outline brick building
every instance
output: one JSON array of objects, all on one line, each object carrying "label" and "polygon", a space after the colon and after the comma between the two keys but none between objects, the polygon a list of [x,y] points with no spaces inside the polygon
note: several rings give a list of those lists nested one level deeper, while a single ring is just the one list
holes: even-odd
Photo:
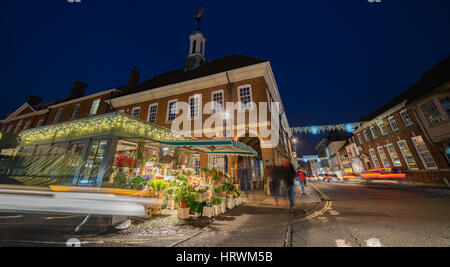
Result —
[{"label": "brick building", "polygon": [[[264,178],[265,184],[271,179],[271,167],[280,163],[283,158],[292,159],[292,153],[288,121],[282,106],[279,91],[269,61],[238,55],[232,55],[209,61],[205,57],[205,47],[206,39],[200,31],[196,30],[190,37],[189,53],[184,66],[180,69],[156,76],[139,84],[139,73],[136,68],[131,72],[128,84],[112,89],[85,96],[84,94],[87,84],[74,81],[72,90],[67,98],[50,103],[40,104],[40,98],[32,97],[19,108],[1,121],[1,132],[18,134],[23,130],[96,116],[113,112],[120,112],[147,122],[170,129],[173,121],[180,115],[179,103],[184,102],[188,103],[192,131],[188,134],[199,134],[198,140],[209,140],[204,131],[196,126],[204,124],[208,116],[199,116],[206,103],[211,102],[225,106],[227,102],[236,103],[237,109],[230,111],[216,110],[224,115],[235,117],[240,113],[246,113],[245,123],[239,123],[234,119],[234,135],[230,137],[219,136],[212,139],[232,139],[248,145],[258,152],[257,159],[247,164],[257,165],[252,169],[258,169],[260,174],[253,174],[254,178]],[[262,137],[258,129],[256,138],[249,135],[249,130],[255,123],[249,117],[249,112],[253,110],[260,111],[259,103],[280,102],[280,110],[275,111],[269,108],[267,119],[259,122],[259,126],[265,126],[271,130],[271,116],[280,120],[280,129],[277,135],[279,142],[275,148],[271,147],[270,138]],[[221,156],[209,156],[204,153],[200,153],[197,167],[214,167],[225,170],[235,176],[236,170],[236,157]],[[238,130],[242,130],[245,134],[238,136]]]},{"label": "brick building", "polygon": [[407,180],[418,183],[446,185],[450,179],[448,156],[447,152],[450,133],[448,107],[450,92],[449,80],[450,66],[450,57],[447,58],[422,76],[420,80],[410,88],[384,105],[379,109],[368,116],[361,118],[362,121],[371,122],[366,126],[355,130],[354,134],[361,154],[365,169],[383,168],[391,168],[400,170],[407,173]]}]

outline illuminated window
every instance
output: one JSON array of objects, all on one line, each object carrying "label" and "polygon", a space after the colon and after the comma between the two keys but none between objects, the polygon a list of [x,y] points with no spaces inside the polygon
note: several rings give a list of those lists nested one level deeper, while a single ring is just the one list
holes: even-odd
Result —
[{"label": "illuminated window", "polygon": [[394,116],[390,116],[388,119],[390,125],[393,131],[395,131],[399,130],[399,128],[395,119]]},{"label": "illuminated window", "polygon": [[190,115],[188,116],[192,119],[198,118],[199,116],[199,110],[200,96],[198,95],[196,95],[189,98],[189,107],[190,105],[189,113]]},{"label": "illuminated window", "polygon": [[240,109],[241,111],[246,110],[250,110],[252,107],[252,101],[251,90],[250,86],[244,86],[238,88],[239,93]]},{"label": "illuminated window", "polygon": [[384,147],[377,147],[378,152],[379,154],[384,167],[386,168],[390,168],[391,167],[386,154],[383,148]]},{"label": "illuminated window", "polygon": [[90,112],[90,115],[94,115],[97,114],[98,108],[99,108],[100,100],[101,99],[97,99],[93,101]]},{"label": "illuminated window", "polygon": [[402,141],[398,141],[397,143],[405,161],[409,169],[413,170],[417,170],[418,168],[417,164],[405,140],[400,140]]},{"label": "illuminated window", "polygon": [[438,168],[433,158],[424,141],[422,137],[421,136],[417,136],[412,138],[412,141],[426,169],[436,169]]},{"label": "illuminated window", "polygon": [[213,110],[212,114],[221,113],[223,110],[223,104],[224,106],[223,99],[223,91],[219,91],[217,92],[213,92],[212,95],[213,106]]},{"label": "illuminated window", "polygon": [[54,122],[59,122],[63,111],[62,107],[61,109],[58,110],[56,115],[54,119]]},{"label": "illuminated window", "polygon": [[413,123],[413,122],[410,116],[409,117],[409,113],[405,110],[404,110],[400,112],[400,114],[402,118],[403,122],[405,126],[406,127],[414,124]]},{"label": "illuminated window", "polygon": [[167,117],[167,121],[170,122],[175,120],[176,118],[177,112],[178,114],[177,100],[172,100],[174,101],[169,101],[168,106]]},{"label": "illuminated window", "polygon": [[132,109],[132,117],[139,118],[141,109],[141,107],[136,107]]},{"label": "illuminated window", "polygon": [[387,129],[383,121],[380,121],[378,124],[380,130],[382,134],[383,135],[387,135],[388,133]]},{"label": "illuminated window", "polygon": [[430,124],[431,125],[433,125],[440,122],[444,120],[439,110],[433,101],[429,101],[429,102],[421,106],[423,113]]},{"label": "illuminated window", "polygon": [[371,156],[375,168],[380,168],[380,163],[378,159],[374,149],[370,149],[369,152]]},{"label": "illuminated window", "polygon": [[370,140],[369,134],[368,134],[367,130],[364,130],[363,132],[366,142],[369,142]]},{"label": "illuminated window", "polygon": [[150,104],[149,110],[148,121],[151,123],[156,123],[157,112],[158,108],[158,104],[152,104],[151,106]]},{"label": "illuminated window", "polygon": [[78,117],[79,107],[80,109],[80,104],[77,104],[74,108],[72,115],[72,119],[76,119]]},{"label": "illuminated window", "polygon": [[386,147],[393,163],[395,167],[396,166],[402,166],[402,164],[394,147],[393,144],[387,144]]},{"label": "illuminated window", "polygon": [[374,126],[373,126],[369,128],[371,129],[370,130],[374,139],[377,139],[378,137],[378,135]]}]

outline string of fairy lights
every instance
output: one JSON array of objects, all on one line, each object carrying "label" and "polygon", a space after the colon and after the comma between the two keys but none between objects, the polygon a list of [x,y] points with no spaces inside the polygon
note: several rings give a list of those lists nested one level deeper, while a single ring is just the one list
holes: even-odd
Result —
[{"label": "string of fairy lights", "polygon": [[292,127],[287,130],[294,134],[308,134],[317,135],[325,132],[336,131],[343,131],[348,133],[352,133],[358,128],[370,127],[374,125],[379,125],[383,120],[373,120],[369,122],[357,122],[340,124],[322,125],[309,126],[301,127]]}]

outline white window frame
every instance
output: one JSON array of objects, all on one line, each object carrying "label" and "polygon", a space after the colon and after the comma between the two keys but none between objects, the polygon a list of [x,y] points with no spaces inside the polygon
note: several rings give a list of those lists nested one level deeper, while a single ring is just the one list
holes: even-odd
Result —
[{"label": "white window frame", "polygon": [[378,139],[378,132],[377,134],[375,126],[371,126],[370,129],[370,131],[374,140],[377,139]]},{"label": "white window frame", "polygon": [[356,135],[358,136],[358,140],[360,144],[364,144],[363,143],[362,139],[361,134]]},{"label": "white window frame", "polygon": [[[391,116],[389,116],[388,119],[389,124],[393,132],[395,132],[399,130],[399,127],[397,121],[393,115]],[[395,122],[396,128],[394,128],[392,120]]]},{"label": "white window frame", "polygon": [[74,119],[78,118],[79,108],[80,108],[80,104],[76,104],[73,111],[71,118],[72,119]]},{"label": "white window frame", "polygon": [[211,102],[213,103],[212,108],[212,114],[216,114],[217,112],[215,103],[217,102],[214,99],[214,95],[220,93],[222,96],[222,112],[221,112],[222,114],[225,108],[225,103],[224,90],[218,90],[211,93]]},{"label": "white window frame", "polygon": [[[237,89],[238,103],[238,110],[241,112],[254,110],[252,109],[254,108],[253,101],[252,86],[249,84],[245,85],[243,85],[238,87]],[[240,90],[244,88],[249,88],[249,92],[250,102],[246,104],[249,105],[250,105],[250,107],[242,108],[242,106]]]},{"label": "white window frame", "polygon": [[[391,167],[386,153],[383,147],[382,146],[378,146],[377,149],[378,154],[380,158],[382,164],[384,168],[389,168]],[[382,154],[384,155],[387,162],[387,164],[384,162]],[[383,153],[380,153],[380,149],[381,151]]]},{"label": "white window frame", "polygon": [[31,122],[32,121],[27,121],[24,126],[23,130],[26,130],[30,128]]},{"label": "white window frame", "polygon": [[[189,119],[194,120],[199,118],[200,117],[201,107],[201,96],[200,94],[196,94],[194,95],[189,97],[188,104],[189,104],[188,117]],[[195,99],[196,98],[198,99],[197,108],[197,112],[196,116],[192,117],[191,110],[191,99]]]},{"label": "white window frame", "polygon": [[370,137],[368,133],[368,130],[367,129],[363,131],[364,139],[365,137],[366,142],[370,142]]},{"label": "white window frame", "polygon": [[[147,122],[154,123],[156,123],[158,111],[158,103],[153,103],[155,104],[150,104],[149,107],[147,119]],[[152,107],[155,107],[156,105],[155,120],[154,122],[150,122],[150,118],[151,112]]]},{"label": "white window frame", "polygon": [[[416,161],[406,141],[407,140],[400,140],[396,142],[402,155],[407,166],[409,170],[417,170],[419,169]],[[401,143],[405,143],[406,148],[408,149],[411,154],[413,159],[417,166],[416,168],[411,167],[404,153],[399,144]]]},{"label": "white window frame", "polygon": [[[139,119],[141,114],[141,107],[139,106],[137,107],[135,107],[132,109],[131,116],[135,118]],[[134,112],[137,110],[139,110],[139,113],[137,114],[137,118],[134,114]]]},{"label": "white window frame", "polygon": [[[176,118],[178,114],[179,107],[178,103],[178,99],[174,99],[176,100],[169,100],[167,105],[166,116],[166,123],[170,123],[174,121]],[[176,103],[176,107],[175,118],[173,120],[169,120],[170,114],[171,116],[170,111],[170,107],[171,103]]]},{"label": "white window frame", "polygon": [[384,136],[388,134],[388,131],[386,126],[383,121],[379,121],[381,122],[378,122],[378,127],[380,130],[382,136]]},{"label": "white window frame", "polygon": [[62,114],[62,113],[64,109],[63,108],[59,108],[61,109],[58,109],[56,114],[55,115],[53,122],[55,123],[60,121]]},{"label": "white window frame", "polygon": [[[386,145],[386,150],[387,150],[392,162],[395,168],[396,167],[401,167],[403,166],[402,163],[393,143],[390,143]],[[398,159],[398,161],[401,163],[397,164],[396,165],[396,160],[394,160],[394,158],[391,152],[388,147],[391,146],[395,155]]]},{"label": "white window frame", "polygon": [[41,127],[43,124],[44,123],[44,119],[40,119],[38,122],[36,127]]},{"label": "white window frame", "polygon": [[372,159],[373,164],[374,162],[374,166],[375,168],[379,168],[381,167],[379,159],[377,157],[377,152],[376,154],[375,149],[371,148],[369,149],[369,153]]},{"label": "white window frame", "polygon": [[101,99],[99,98],[100,99],[95,99],[92,103],[90,113],[90,115],[96,115],[98,111],[100,105]]},{"label": "white window frame", "polygon": [[[438,167],[435,160],[434,160],[433,156],[430,151],[423,138],[421,135],[419,135],[411,138],[411,140],[422,162],[425,168],[425,169],[429,169],[433,170],[438,169]],[[430,155],[433,162],[436,167],[428,167],[426,163],[415,142],[414,141],[415,138],[419,138],[419,137],[421,138],[423,142],[425,147]]]},{"label": "white window frame", "polygon": [[[413,125],[415,123],[412,120],[412,119],[408,111],[406,110],[402,110],[400,113],[400,115],[402,119],[403,123],[405,126],[406,127]],[[404,117],[404,114],[406,114],[409,118],[411,121],[411,123],[407,123]]]}]

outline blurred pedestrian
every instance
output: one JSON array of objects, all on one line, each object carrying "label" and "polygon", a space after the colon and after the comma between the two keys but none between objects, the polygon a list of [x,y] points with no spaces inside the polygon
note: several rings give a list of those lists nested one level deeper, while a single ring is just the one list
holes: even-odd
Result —
[{"label": "blurred pedestrian", "polygon": [[283,170],[284,168],[283,174],[285,178],[287,188],[287,192],[289,197],[290,204],[290,208],[294,208],[295,202],[294,203],[295,191],[295,177],[296,175],[295,170],[293,166],[289,161],[288,159],[284,159],[283,162]]},{"label": "blurred pedestrian", "polygon": [[274,206],[278,206],[278,198],[280,191],[280,187],[282,176],[281,171],[282,173],[282,167],[280,166],[273,166],[272,172],[272,176],[271,191],[274,197]]},{"label": "blurred pedestrian", "polygon": [[238,176],[240,184],[240,188],[245,194],[247,198],[249,198],[249,194],[248,190],[249,180],[247,168],[246,168],[244,159],[241,157],[239,157],[238,160]]},{"label": "blurred pedestrian", "polygon": [[306,176],[304,170],[302,168],[298,168],[297,174],[297,178],[298,177],[302,192],[302,194],[305,194],[305,192]]}]

